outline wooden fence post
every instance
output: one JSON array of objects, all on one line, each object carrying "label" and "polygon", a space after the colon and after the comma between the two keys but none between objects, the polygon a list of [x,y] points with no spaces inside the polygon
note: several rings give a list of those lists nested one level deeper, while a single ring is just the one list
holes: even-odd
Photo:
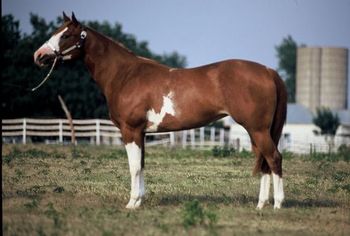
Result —
[{"label": "wooden fence post", "polygon": [[174,132],[170,132],[169,134],[170,138],[170,145],[173,146],[175,145],[175,136]]},{"label": "wooden fence post", "polygon": [[23,120],[23,130],[22,143],[25,144],[26,144],[26,122],[27,124],[25,117]]},{"label": "wooden fence post", "polygon": [[195,129],[191,129],[190,132],[191,142],[191,146],[194,147],[195,145]]},{"label": "wooden fence post", "polygon": [[100,120],[98,119],[96,119],[96,144],[99,145],[100,145]]},{"label": "wooden fence post", "polygon": [[213,145],[215,142],[215,127],[211,127],[210,132],[210,140],[212,143]]},{"label": "wooden fence post", "polygon": [[200,130],[200,146],[204,146],[205,136],[205,127],[201,127]]},{"label": "wooden fence post", "polygon": [[61,118],[59,121],[59,143],[63,143],[63,122]]},{"label": "wooden fence post", "polygon": [[185,131],[182,131],[182,146],[185,147],[186,147],[187,143],[187,130],[183,130]]},{"label": "wooden fence post", "polygon": [[225,142],[224,144],[224,140],[225,130],[224,129],[220,129],[220,146],[224,146]]}]

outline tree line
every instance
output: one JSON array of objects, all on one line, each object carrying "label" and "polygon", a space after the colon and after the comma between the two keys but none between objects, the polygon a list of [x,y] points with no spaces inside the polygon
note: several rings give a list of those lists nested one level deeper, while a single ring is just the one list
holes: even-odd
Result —
[{"label": "tree line", "polygon": [[[44,87],[33,92],[29,90],[36,86],[46,75],[51,68],[41,69],[34,64],[33,59],[33,52],[48,39],[54,30],[58,28],[62,22],[62,18],[58,17],[55,21],[47,22],[42,18],[37,15],[31,14],[30,21],[33,29],[30,34],[24,34],[20,32],[19,23],[12,15],[8,15],[2,16],[1,32],[2,34],[1,57],[2,61],[1,82],[1,105],[3,118],[33,117],[38,118],[46,118],[59,117],[64,118],[64,113],[61,107],[58,98],[58,94],[63,97],[73,117],[77,119],[84,118],[109,118],[108,111],[104,97],[97,87],[96,83],[91,79],[89,74],[82,61],[66,62],[53,71],[51,77]],[[107,22],[88,21],[82,23],[106,35],[123,44],[129,49],[138,55],[155,60],[163,64],[173,67],[182,68],[186,66],[186,58],[178,53],[174,52],[160,55],[155,53],[150,50],[146,41],[138,41],[134,35],[123,32],[121,24],[117,23],[113,25]]]}]

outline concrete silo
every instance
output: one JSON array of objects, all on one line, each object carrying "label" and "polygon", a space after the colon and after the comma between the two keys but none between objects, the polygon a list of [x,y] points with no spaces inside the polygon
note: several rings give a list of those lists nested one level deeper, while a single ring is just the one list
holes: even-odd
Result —
[{"label": "concrete silo", "polygon": [[307,107],[314,112],[316,108],[321,106],[336,110],[345,109],[347,108],[347,89],[348,67],[348,49],[344,48],[312,47],[303,47],[297,49],[297,63],[296,86],[296,101],[301,104]]}]

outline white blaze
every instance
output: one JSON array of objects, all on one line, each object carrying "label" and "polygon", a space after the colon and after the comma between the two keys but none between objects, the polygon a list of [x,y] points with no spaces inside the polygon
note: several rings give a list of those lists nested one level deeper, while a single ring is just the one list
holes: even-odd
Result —
[{"label": "white blaze", "polygon": [[54,54],[54,50],[58,51],[60,50],[59,43],[60,39],[64,32],[68,30],[68,27],[66,27],[60,32],[54,35],[37,50],[38,51],[43,51],[41,50],[50,51],[51,54]]},{"label": "white blaze", "polygon": [[154,109],[149,110],[147,113],[147,117],[148,121],[154,123],[149,127],[147,129],[147,131],[157,131],[159,125],[163,120],[166,114],[168,114],[174,116],[175,116],[175,112],[173,100],[173,92],[169,92],[169,94],[165,96],[163,96],[163,104],[159,113],[156,113]]},{"label": "white blaze", "polygon": [[59,45],[59,43],[60,39],[64,32],[68,30],[68,27],[65,28],[60,32],[54,35],[50,38],[46,44],[52,49],[56,49],[54,50],[58,51],[60,50]]}]

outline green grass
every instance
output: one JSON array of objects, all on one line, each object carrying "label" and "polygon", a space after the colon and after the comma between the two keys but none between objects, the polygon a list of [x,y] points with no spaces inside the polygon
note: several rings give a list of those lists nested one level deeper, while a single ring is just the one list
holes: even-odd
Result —
[{"label": "green grass", "polygon": [[214,157],[212,151],[190,150],[163,148],[147,148],[145,177],[146,185],[146,198],[141,208],[134,211],[125,209],[129,196],[130,178],[125,150],[112,147],[80,146],[73,148],[69,146],[49,145],[2,145],[2,180],[3,234],[8,235],[350,235],[350,165],[345,159],[313,158],[287,153],[283,163],[286,201],[283,209],[277,211],[273,210],[273,202],[261,211],[255,210],[259,187],[259,178],[251,175],[254,159],[250,153],[231,153]]}]

